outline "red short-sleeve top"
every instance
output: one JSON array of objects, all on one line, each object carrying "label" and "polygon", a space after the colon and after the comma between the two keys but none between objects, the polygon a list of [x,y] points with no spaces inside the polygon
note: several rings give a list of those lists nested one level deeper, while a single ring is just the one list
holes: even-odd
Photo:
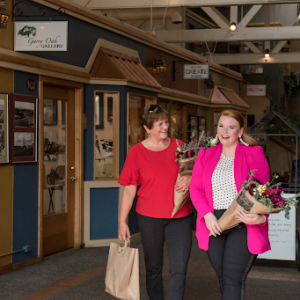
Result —
[{"label": "red short-sleeve top", "polygon": [[[133,146],[129,151],[123,168],[118,183],[122,185],[137,185],[141,183],[137,193],[138,199],[136,209],[137,213],[145,216],[159,218],[170,218],[174,207],[174,188],[178,174],[179,166],[178,162],[175,162],[175,153],[177,146],[176,139],[171,138],[170,145],[165,149],[161,151],[153,151],[146,148],[141,142]],[[189,199],[174,217],[175,218],[185,217],[191,213],[191,205]],[[183,141],[177,140],[181,146],[183,145]]]}]

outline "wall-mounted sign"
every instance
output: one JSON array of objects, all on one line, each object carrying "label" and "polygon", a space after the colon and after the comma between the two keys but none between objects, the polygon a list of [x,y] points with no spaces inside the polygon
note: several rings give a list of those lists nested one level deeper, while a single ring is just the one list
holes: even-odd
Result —
[{"label": "wall-mounted sign", "polygon": [[26,86],[29,91],[33,91],[36,90],[36,82],[32,79],[27,79],[26,84]]},{"label": "wall-mounted sign", "polygon": [[209,65],[206,64],[190,65],[185,64],[184,67],[184,79],[208,79],[209,77]]},{"label": "wall-mounted sign", "polygon": [[247,96],[266,96],[266,85],[247,85]]},{"label": "wall-mounted sign", "polygon": [[67,51],[67,45],[68,21],[60,21],[44,22],[40,22],[15,22],[14,39],[14,50],[17,51]]}]

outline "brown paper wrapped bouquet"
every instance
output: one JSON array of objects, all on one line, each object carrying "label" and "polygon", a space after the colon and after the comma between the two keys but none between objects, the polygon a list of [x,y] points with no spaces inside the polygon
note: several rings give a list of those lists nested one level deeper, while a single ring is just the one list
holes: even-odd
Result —
[{"label": "brown paper wrapped bouquet", "polygon": [[[280,187],[281,183],[271,185],[271,183],[260,184],[255,178],[255,170],[251,170],[249,174],[249,178],[242,184],[242,188],[229,207],[218,221],[222,231],[232,228],[238,225],[240,221],[236,219],[237,213],[241,209],[247,213],[252,214],[261,214],[278,213],[284,210],[286,219],[289,219],[289,212],[292,206],[296,207],[298,202],[297,198],[300,194],[297,194],[289,198],[282,198],[284,188]],[[278,179],[278,174],[273,177]]]},{"label": "brown paper wrapped bouquet", "polygon": [[[196,157],[199,151],[202,147],[209,148],[215,146],[214,139],[210,137],[206,138],[203,131],[199,138],[197,142],[193,141],[186,143],[181,147],[177,141],[176,157],[175,161],[179,161],[179,171],[176,184],[182,176],[190,175],[191,177]],[[181,209],[186,202],[190,196],[189,191],[185,192],[186,193],[174,191],[174,208],[171,217],[173,218],[177,212]]]}]

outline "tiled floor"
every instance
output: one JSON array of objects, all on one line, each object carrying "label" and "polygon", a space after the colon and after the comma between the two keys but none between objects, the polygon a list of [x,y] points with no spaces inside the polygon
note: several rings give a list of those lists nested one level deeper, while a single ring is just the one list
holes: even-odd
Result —
[{"label": "tiled floor", "polygon": [[[41,263],[22,269],[0,276],[0,300],[39,300],[43,299],[54,300],[69,300],[85,299],[90,300],[94,299],[109,300],[116,299],[104,292],[105,267],[109,247],[103,248],[92,248],[77,250],[71,250],[47,257]],[[267,299],[278,300],[300,300],[300,272],[297,271],[295,262],[257,260],[255,265],[249,274],[247,282],[246,299],[253,300]],[[217,279],[204,251],[198,249],[195,238],[188,268],[185,300],[199,299],[210,300],[218,300],[220,297]],[[144,300],[148,299],[145,288],[145,266],[143,258],[143,252],[140,241],[131,245],[140,249],[140,277],[141,299]],[[165,287],[166,287],[169,271],[168,258],[166,253],[163,274]]]}]

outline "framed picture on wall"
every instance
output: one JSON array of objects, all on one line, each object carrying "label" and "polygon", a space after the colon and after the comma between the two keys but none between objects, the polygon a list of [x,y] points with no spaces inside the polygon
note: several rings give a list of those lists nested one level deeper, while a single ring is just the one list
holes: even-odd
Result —
[{"label": "framed picture on wall", "polygon": [[6,93],[1,93],[0,91],[0,164],[10,163],[9,162],[9,123],[8,114],[9,116],[8,109],[8,94]]},{"label": "framed picture on wall", "polygon": [[37,161],[37,98],[29,96],[20,95],[16,94],[11,94],[10,101],[11,108],[10,111],[10,159],[11,163],[28,163]]}]

